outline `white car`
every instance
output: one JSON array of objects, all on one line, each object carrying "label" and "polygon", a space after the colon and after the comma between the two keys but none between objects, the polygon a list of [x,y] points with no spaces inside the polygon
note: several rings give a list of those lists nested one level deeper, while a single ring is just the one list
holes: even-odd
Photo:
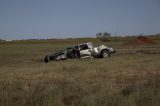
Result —
[{"label": "white car", "polygon": [[112,48],[104,45],[96,46],[98,47],[93,47],[93,44],[90,42],[86,43],[83,43],[70,47],[67,48],[67,50],[61,52],[57,52],[50,55],[45,56],[45,57],[44,61],[47,62],[55,60],[63,60],[69,58],[89,58],[87,57],[102,58],[108,57],[112,54],[110,53],[114,53],[116,51]]},{"label": "white car", "polygon": [[112,48],[104,45],[96,46],[98,47],[93,47],[93,44],[90,42],[86,43],[83,43],[78,45],[78,46],[80,53],[80,57],[83,58],[84,58],[92,56],[96,58],[97,57],[102,58],[109,57],[111,53],[114,53],[116,51]]}]

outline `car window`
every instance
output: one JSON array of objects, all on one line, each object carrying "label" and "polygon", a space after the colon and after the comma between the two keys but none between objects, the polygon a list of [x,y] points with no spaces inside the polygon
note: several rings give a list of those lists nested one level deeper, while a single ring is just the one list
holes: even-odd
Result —
[{"label": "car window", "polygon": [[84,50],[89,49],[87,44],[83,44],[85,45],[79,45],[80,49],[80,50]]},{"label": "car window", "polygon": [[79,47],[78,46],[74,46],[74,50],[79,50]]}]

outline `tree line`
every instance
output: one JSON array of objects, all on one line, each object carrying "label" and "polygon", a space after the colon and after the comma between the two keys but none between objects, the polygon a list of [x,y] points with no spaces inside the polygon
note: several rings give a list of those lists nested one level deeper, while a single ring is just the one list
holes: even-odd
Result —
[{"label": "tree line", "polygon": [[100,32],[96,34],[96,38],[99,39],[99,40],[104,42],[109,41],[110,36],[111,38],[111,33],[105,32],[104,33]]}]

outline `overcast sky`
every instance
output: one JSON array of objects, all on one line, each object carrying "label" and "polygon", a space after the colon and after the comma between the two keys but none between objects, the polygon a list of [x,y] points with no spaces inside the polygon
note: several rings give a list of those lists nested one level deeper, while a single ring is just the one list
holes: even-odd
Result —
[{"label": "overcast sky", "polygon": [[79,37],[89,37],[93,36],[94,37],[96,33],[100,32],[104,32],[106,31],[112,33],[112,35],[124,35],[147,34],[153,34],[160,33],[160,0],[0,0],[0,39],[23,39],[46,38],[56,38]]}]

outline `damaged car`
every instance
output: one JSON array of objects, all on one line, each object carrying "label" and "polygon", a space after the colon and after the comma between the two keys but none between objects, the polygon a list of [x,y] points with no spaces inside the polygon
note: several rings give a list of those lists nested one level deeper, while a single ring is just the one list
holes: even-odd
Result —
[{"label": "damaged car", "polygon": [[90,42],[86,43],[83,43],[69,47],[66,50],[58,52],[48,55],[45,56],[44,60],[47,64],[50,61],[52,61],[65,60],[69,58],[71,59],[76,58],[88,58],[90,57],[93,58],[91,57],[96,58],[101,58],[110,57],[112,53],[115,53],[115,50],[113,48],[103,45],[101,45],[96,47],[92,46],[94,45]]}]

